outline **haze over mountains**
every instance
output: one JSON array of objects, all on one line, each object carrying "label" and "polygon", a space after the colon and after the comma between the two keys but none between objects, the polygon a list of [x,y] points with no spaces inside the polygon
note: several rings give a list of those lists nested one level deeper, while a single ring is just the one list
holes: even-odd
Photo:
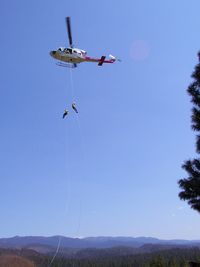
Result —
[{"label": "haze over mountains", "polygon": [[193,255],[192,253],[199,255],[200,247],[200,240],[162,240],[150,237],[96,237],[76,238],[72,238],[61,236],[53,236],[49,237],[37,236],[23,236],[25,237],[16,236],[9,238],[0,238],[0,254],[20,256],[21,255],[27,259],[33,260],[35,259],[43,261],[43,257],[46,259],[53,257],[56,253],[57,257],[76,260],[90,260],[111,259],[115,259],[121,257],[141,257],[143,256],[149,258],[148,254],[153,256],[156,253],[166,253],[172,255],[179,253],[181,255]]},{"label": "haze over mountains", "polygon": [[116,247],[120,247],[139,248],[149,245],[156,247],[161,246],[176,246],[176,247],[180,246],[193,247],[195,246],[200,247],[200,240],[163,240],[155,238],[149,237],[115,237],[95,237],[77,238],[73,238],[61,236],[53,236],[49,237],[37,236],[25,236],[23,237],[17,236],[9,238],[0,238],[0,248],[15,248],[19,249],[24,248],[32,248],[36,247],[41,248],[41,250],[48,251],[56,248],[60,239],[61,243],[61,247],[71,249],[84,249],[88,248],[103,249]]}]

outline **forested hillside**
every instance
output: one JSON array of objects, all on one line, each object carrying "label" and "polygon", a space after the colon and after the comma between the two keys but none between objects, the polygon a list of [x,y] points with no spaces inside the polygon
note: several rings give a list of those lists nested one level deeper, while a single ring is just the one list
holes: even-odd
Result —
[{"label": "forested hillside", "polygon": [[1,255],[0,258],[0,267],[36,267],[36,265],[34,263],[27,259],[26,258],[15,255],[11,255],[9,254],[7,255]]},{"label": "forested hillside", "polygon": [[[171,249],[157,252],[141,254],[129,256],[122,256],[114,255],[112,256],[88,259],[67,259],[62,255],[59,254],[54,260],[51,265],[51,267],[189,267],[188,261],[193,261],[200,262],[200,252],[199,248],[189,248],[187,249]],[[43,255],[31,250],[16,250],[0,249],[0,260],[5,264],[0,266],[1,267],[16,267],[48,267],[53,257],[51,254],[51,256]],[[15,265],[5,265],[7,264],[5,260],[8,260],[8,263],[15,259],[16,259]],[[21,260],[21,265],[17,265],[19,260]]]}]

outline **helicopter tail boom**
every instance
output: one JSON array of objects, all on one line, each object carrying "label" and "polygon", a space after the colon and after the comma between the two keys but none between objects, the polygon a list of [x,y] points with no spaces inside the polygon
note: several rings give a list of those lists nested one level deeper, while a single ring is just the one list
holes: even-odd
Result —
[{"label": "helicopter tail boom", "polygon": [[102,66],[104,62],[105,63],[113,63],[117,60],[116,59],[114,56],[110,55],[109,56],[109,60],[104,60],[107,58],[104,56],[102,56],[100,60],[99,59],[98,63],[99,61],[98,66]]},{"label": "helicopter tail boom", "polygon": [[97,62],[99,67],[100,66],[101,66],[105,63],[113,63],[117,60],[119,60],[114,57],[115,56],[109,55],[109,59],[106,59],[106,56],[102,56],[101,58],[96,58],[88,57],[88,56],[84,58],[85,61],[90,62]]},{"label": "helicopter tail boom", "polygon": [[104,56],[103,55],[99,61],[98,66],[102,66],[104,62],[106,57]]}]

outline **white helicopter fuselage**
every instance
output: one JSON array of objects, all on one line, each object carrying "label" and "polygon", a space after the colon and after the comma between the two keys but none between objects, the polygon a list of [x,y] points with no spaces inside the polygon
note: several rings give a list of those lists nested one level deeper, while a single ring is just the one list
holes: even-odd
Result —
[{"label": "white helicopter fuselage", "polygon": [[51,51],[50,54],[52,57],[58,60],[69,63],[80,63],[85,61],[87,52],[81,49],[75,48],[68,48],[60,47],[59,49],[55,51]]},{"label": "white helicopter fuselage", "polygon": [[[77,64],[83,62],[94,62],[98,63],[99,66],[101,66],[105,63],[114,63],[116,60],[115,56],[109,55],[109,59],[106,59],[105,55],[100,58],[96,58],[87,56],[87,52],[81,49],[77,48],[67,48],[61,47],[56,50],[50,52],[50,54],[53,58],[66,63]],[[59,65],[64,66],[64,65],[59,63]]]}]

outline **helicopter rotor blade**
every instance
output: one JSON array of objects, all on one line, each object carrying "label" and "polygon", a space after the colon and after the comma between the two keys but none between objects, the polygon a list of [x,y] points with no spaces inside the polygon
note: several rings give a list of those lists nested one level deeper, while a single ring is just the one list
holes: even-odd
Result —
[{"label": "helicopter rotor blade", "polygon": [[70,17],[66,17],[66,21],[68,34],[69,41],[70,47],[73,47],[72,38],[71,30],[71,26]]}]

